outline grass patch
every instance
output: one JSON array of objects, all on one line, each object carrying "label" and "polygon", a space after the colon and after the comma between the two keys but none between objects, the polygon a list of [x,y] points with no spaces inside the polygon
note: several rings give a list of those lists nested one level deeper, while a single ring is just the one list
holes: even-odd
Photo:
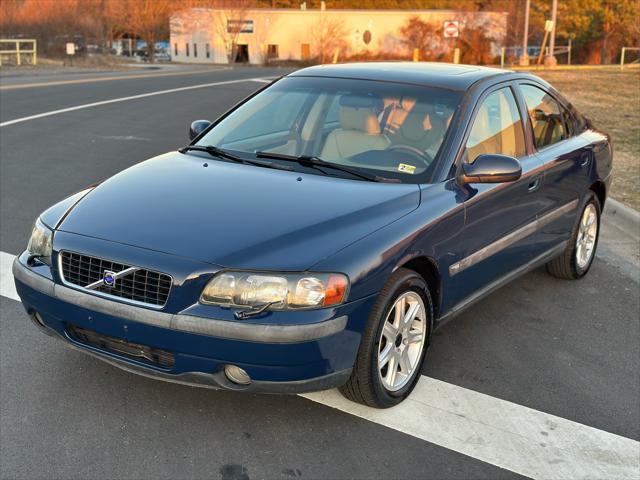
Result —
[{"label": "grass patch", "polygon": [[541,71],[534,73],[550,83],[571,101],[580,112],[591,118],[597,128],[611,134],[614,152],[613,182],[610,194],[614,198],[640,211],[640,71],[636,69],[624,71],[616,70],[593,70]]}]

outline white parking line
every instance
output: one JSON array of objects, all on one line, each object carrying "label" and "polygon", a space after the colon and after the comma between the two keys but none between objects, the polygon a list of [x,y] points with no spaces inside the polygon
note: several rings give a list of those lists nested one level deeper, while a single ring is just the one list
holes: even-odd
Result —
[{"label": "white parking line", "polygon": [[245,82],[259,81],[262,79],[254,78],[240,79],[208,83],[170,89],[152,92],[90,103],[56,110],[42,113],[7,121],[0,123],[0,127],[2,127],[59,114],[100,106],[115,103],[129,101],[154,96],[167,94],[184,91],[211,87],[216,86],[233,84]]},{"label": "white parking line", "polygon": [[[306,394],[302,397],[393,429],[493,465],[536,479],[598,479],[602,478],[633,479],[640,478],[640,443],[636,441],[435,379],[423,376],[411,396],[400,405],[386,410],[376,410],[348,401],[335,390]],[[0,251],[0,291],[3,296],[18,300],[10,267],[15,256]]]},{"label": "white parking line", "polygon": [[14,279],[12,273],[12,264],[15,257],[16,256],[0,251],[0,295],[15,300],[20,300],[15,288]]}]

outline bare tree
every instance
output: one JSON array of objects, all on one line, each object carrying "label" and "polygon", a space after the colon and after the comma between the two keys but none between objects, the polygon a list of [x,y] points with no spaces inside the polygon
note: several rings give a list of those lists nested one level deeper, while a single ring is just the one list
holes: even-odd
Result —
[{"label": "bare tree", "polygon": [[249,6],[249,2],[240,0],[235,2],[213,2],[213,7],[224,8],[214,12],[214,17],[213,21],[216,34],[220,37],[224,46],[228,62],[232,63],[236,60],[238,39],[244,28]]},{"label": "bare tree", "polygon": [[155,44],[157,40],[168,37],[169,21],[170,15],[177,9],[183,6],[181,2],[177,2],[172,0],[120,0],[113,5],[115,15],[120,18],[125,29],[146,41],[149,55],[149,61],[153,63],[155,55]]},{"label": "bare tree", "polygon": [[311,36],[314,42],[315,55],[321,63],[325,63],[337,49],[344,50],[346,43],[345,38],[348,34],[343,20],[337,17],[329,16],[324,12],[320,12],[318,22],[311,28]]},{"label": "bare tree", "polygon": [[440,47],[437,37],[434,25],[423,20],[418,15],[410,18],[404,26],[400,30],[401,43],[406,46],[411,54],[417,48],[420,52],[422,60],[432,60],[436,58]]}]

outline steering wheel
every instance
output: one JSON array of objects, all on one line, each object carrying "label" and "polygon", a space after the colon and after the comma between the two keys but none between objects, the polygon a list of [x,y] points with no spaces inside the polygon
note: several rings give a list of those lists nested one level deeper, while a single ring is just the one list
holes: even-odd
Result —
[{"label": "steering wheel", "polygon": [[415,147],[408,145],[401,144],[391,145],[391,146],[386,149],[389,151],[400,151],[408,154],[416,158],[422,162],[427,169],[430,166],[433,160],[431,156],[425,152]]}]

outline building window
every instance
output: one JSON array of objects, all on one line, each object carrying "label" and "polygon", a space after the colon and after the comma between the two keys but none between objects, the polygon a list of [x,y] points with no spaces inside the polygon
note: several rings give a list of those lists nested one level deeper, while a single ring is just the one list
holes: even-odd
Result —
[{"label": "building window", "polygon": [[208,43],[207,42],[205,46],[206,54],[206,58],[210,58],[210,44]]},{"label": "building window", "polygon": [[178,54],[178,46],[177,42],[175,43],[174,44],[174,55],[177,56]]},{"label": "building window", "polygon": [[279,58],[279,52],[278,45],[276,44],[269,44],[267,47],[267,57],[270,59],[275,59]]},{"label": "building window", "polygon": [[194,57],[197,57],[198,56],[197,45],[198,44],[194,43],[193,46]]},{"label": "building window", "polygon": [[187,58],[190,55],[189,44],[190,43],[186,43],[185,46],[185,50]]}]

